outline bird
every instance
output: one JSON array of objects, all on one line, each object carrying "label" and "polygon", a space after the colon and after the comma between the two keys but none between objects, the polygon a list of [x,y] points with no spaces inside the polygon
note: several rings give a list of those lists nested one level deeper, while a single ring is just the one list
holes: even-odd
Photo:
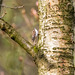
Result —
[{"label": "bird", "polygon": [[38,36],[38,31],[35,27],[32,32],[32,40],[34,43],[35,45],[35,42]]}]

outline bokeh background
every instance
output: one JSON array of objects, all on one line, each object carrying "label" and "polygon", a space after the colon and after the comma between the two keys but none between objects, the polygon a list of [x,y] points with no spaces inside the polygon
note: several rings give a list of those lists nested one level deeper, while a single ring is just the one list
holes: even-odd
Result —
[{"label": "bokeh background", "polygon": [[[5,7],[2,7],[1,13],[0,16],[4,15],[5,13],[7,14],[3,17],[5,21],[6,21],[11,25],[18,31],[16,32],[19,32],[22,37],[28,40],[33,44],[32,39],[32,30],[35,28],[39,29],[38,28],[38,14],[37,10],[38,10],[37,4],[38,6],[37,0],[3,0],[3,4],[1,4]],[[16,43],[9,38],[7,34],[0,30],[0,75],[35,75],[39,74],[37,72],[37,68],[34,63],[32,58]],[[18,6],[18,7],[23,6],[25,7],[18,9],[14,9]]]},{"label": "bokeh background", "polygon": [[[38,15],[38,4],[37,0],[3,0],[3,4],[1,5],[3,5],[0,16],[4,15],[5,13],[5,16],[3,17],[5,21],[6,21],[11,25],[18,31],[16,32],[19,32],[22,37],[30,41],[30,43],[32,43],[33,45],[32,38],[32,31],[35,27],[38,31],[39,25],[38,20],[39,22]],[[9,38],[7,34],[0,30],[0,75],[38,75],[37,68],[34,62],[33,63],[33,59],[24,51],[26,50],[22,50],[24,49],[19,46],[19,45]],[[18,7],[23,6],[25,7],[17,9],[16,10],[17,5]],[[75,0],[73,0],[73,4],[75,8]],[[75,32],[75,28],[74,31]],[[75,35],[75,33],[73,34]],[[74,55],[75,57],[75,54]]]}]

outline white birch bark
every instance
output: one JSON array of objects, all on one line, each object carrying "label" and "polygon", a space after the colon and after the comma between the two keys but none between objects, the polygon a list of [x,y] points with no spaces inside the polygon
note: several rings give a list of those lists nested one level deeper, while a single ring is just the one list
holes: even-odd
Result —
[{"label": "white birch bark", "polygon": [[73,61],[73,53],[74,49],[73,42],[73,28],[72,30],[73,24],[73,20],[74,16],[73,13],[74,15],[73,10],[74,12],[73,8],[72,4],[73,5],[71,0],[39,0],[39,41],[38,43],[40,48],[41,46],[40,54],[38,55],[40,55],[38,59],[36,60],[38,65],[38,69],[39,75],[74,75],[74,71],[73,66],[74,66]]}]

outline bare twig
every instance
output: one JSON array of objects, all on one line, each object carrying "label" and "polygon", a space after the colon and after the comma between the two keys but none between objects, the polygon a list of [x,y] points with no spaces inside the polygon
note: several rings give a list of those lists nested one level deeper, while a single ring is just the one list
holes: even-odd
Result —
[{"label": "bare twig", "polygon": [[22,15],[26,23],[30,28],[31,24],[25,12],[25,9],[22,9]]},{"label": "bare twig", "polygon": [[24,5],[20,6],[17,6],[13,7],[7,6],[3,4],[1,5],[0,6],[3,7],[13,9],[20,9],[24,7]]},{"label": "bare twig", "polygon": [[[3,0],[0,0],[0,4],[1,6],[2,4]],[[1,7],[0,5],[0,11],[1,13]]]},{"label": "bare twig", "polygon": [[5,12],[5,14],[4,12],[0,18],[2,18],[8,13]]}]

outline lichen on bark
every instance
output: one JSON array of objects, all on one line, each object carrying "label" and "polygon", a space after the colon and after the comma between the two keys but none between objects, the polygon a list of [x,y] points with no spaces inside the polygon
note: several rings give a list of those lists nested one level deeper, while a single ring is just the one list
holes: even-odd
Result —
[{"label": "lichen on bark", "polygon": [[[39,0],[39,39],[40,37],[38,44],[42,46],[41,49],[41,50],[43,54],[45,56],[40,59],[38,61],[39,63],[38,64],[39,68],[38,66],[39,75],[63,75],[67,74],[68,75],[72,75],[74,74],[73,63],[73,53],[74,49],[72,41],[73,41],[73,31],[74,19],[73,21],[74,17],[74,10],[73,5],[71,0]],[[48,67],[49,65],[53,65],[54,66],[50,66],[48,70]],[[44,60],[44,57],[46,58],[46,60]]]}]

